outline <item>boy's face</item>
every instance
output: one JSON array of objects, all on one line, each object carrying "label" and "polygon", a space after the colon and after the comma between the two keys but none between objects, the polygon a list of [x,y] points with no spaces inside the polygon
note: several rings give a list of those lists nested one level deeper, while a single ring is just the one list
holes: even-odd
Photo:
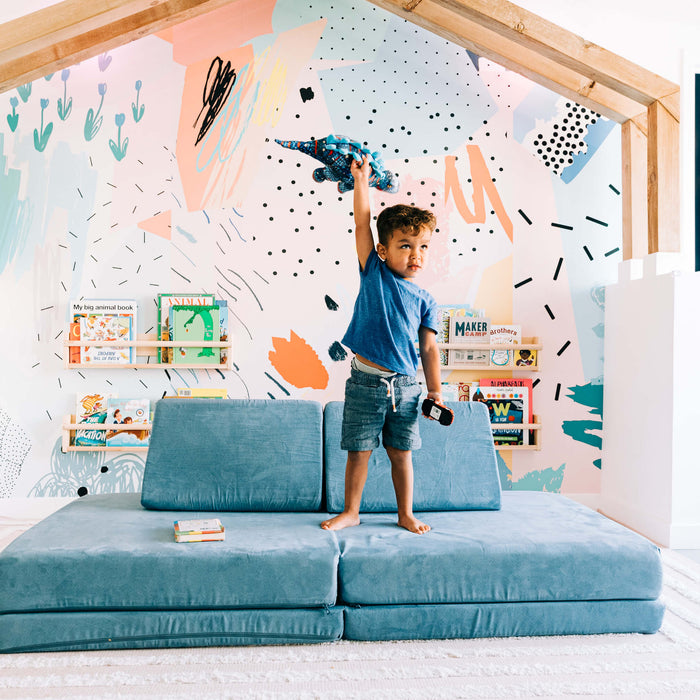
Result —
[{"label": "boy's face", "polygon": [[377,252],[385,261],[388,267],[396,274],[405,279],[411,279],[417,276],[426,266],[428,258],[428,251],[432,233],[429,228],[425,227],[417,234],[398,229],[393,232],[387,246],[377,243]]}]

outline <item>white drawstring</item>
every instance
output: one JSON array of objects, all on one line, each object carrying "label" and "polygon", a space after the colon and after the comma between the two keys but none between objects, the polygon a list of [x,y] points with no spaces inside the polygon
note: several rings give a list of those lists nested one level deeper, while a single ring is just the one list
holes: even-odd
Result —
[{"label": "white drawstring", "polygon": [[391,396],[393,412],[396,412],[395,396],[395,392],[394,383],[397,376],[392,376],[389,380],[382,377],[379,377],[381,381],[387,385],[387,397]]}]

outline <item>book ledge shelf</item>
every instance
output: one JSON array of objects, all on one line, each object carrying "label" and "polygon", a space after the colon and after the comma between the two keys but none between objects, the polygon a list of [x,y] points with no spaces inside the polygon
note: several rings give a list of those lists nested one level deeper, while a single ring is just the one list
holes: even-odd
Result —
[{"label": "book ledge shelf", "polygon": [[[73,444],[76,430],[117,431],[128,430],[151,431],[152,423],[121,424],[111,423],[77,423],[74,415],[63,416],[61,452],[74,452],[104,451],[115,452],[144,452],[148,450],[148,446],[77,446]],[[498,423],[491,424],[492,430],[515,429],[525,429],[533,432],[534,442],[528,445],[496,445],[496,450],[541,450],[540,437],[540,427],[539,416],[533,415],[533,423],[510,424]]]},{"label": "book ledge shelf", "polygon": [[491,423],[492,430],[502,430],[507,429],[511,430],[518,429],[524,429],[529,431],[533,431],[530,439],[533,441],[527,445],[496,445],[496,450],[501,450],[505,451],[509,450],[516,451],[532,450],[539,451],[541,450],[540,432],[541,426],[538,415],[533,415],[533,423]]},{"label": "book ledge shelf", "polygon": [[91,446],[77,446],[73,444],[76,430],[105,431],[151,431],[152,423],[133,423],[129,424],[117,423],[76,423],[75,415],[65,415],[63,418],[61,452],[74,452],[102,451],[117,452],[144,452],[148,450],[148,446],[130,446],[126,445],[114,446],[95,445]]},{"label": "book ledge shelf", "polygon": [[[158,340],[156,334],[139,334],[136,341],[108,341],[64,340],[64,368],[69,369],[141,369],[145,368],[154,369],[172,368],[189,369],[212,369],[231,370],[232,364],[231,341],[168,341]],[[148,358],[147,362],[128,363],[98,362],[81,363],[70,362],[70,348],[75,347],[89,347],[88,346],[136,348],[138,356],[144,356]],[[209,347],[227,349],[225,362],[218,364],[164,363],[158,361],[158,348],[179,348],[182,347]]]},{"label": "book ledge shelf", "polygon": [[[542,349],[542,345],[537,337],[524,338],[522,343],[505,344],[501,343],[437,343],[438,348],[442,350],[468,350],[492,352],[497,351],[511,351],[513,358],[521,350],[533,350],[539,353]],[[535,364],[525,365],[517,365],[513,360],[507,365],[501,366],[490,362],[466,361],[462,363],[451,363],[439,366],[441,370],[487,370],[495,372],[539,372],[539,360]],[[423,369],[419,365],[419,370]]]}]

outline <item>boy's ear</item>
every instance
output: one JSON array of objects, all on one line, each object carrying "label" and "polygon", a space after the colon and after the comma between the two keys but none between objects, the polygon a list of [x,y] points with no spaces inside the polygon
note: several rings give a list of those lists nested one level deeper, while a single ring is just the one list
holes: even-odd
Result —
[{"label": "boy's ear", "polygon": [[378,242],[377,242],[376,246],[376,250],[378,255],[383,261],[386,257],[386,248],[382,243]]}]

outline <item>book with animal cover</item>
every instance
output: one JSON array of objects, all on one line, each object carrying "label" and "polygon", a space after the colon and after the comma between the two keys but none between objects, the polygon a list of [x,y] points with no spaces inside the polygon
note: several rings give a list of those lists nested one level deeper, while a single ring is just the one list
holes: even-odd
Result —
[{"label": "book with animal cover", "polygon": [[462,344],[466,346],[464,350],[458,349],[451,349],[450,356],[450,362],[451,366],[469,367],[473,366],[480,367],[489,366],[489,352],[488,348],[482,350],[477,347],[481,344],[488,345],[490,341],[490,319],[483,317],[467,317],[451,316],[450,321],[450,344]]},{"label": "book with animal cover", "polygon": [[[521,326],[516,324],[509,325],[505,324],[492,324],[490,331],[490,340],[491,344],[519,344],[521,341]],[[514,363],[514,351],[503,349],[493,349],[492,347],[490,358],[491,365],[501,368],[513,367]]]},{"label": "book with animal cover", "polygon": [[[210,305],[215,303],[215,295],[211,294],[165,293],[160,293],[157,297],[157,305],[158,309],[157,318],[157,331],[159,340],[166,341],[173,341],[172,328],[170,324],[170,308],[175,305],[179,306]],[[161,363],[173,363],[173,347],[165,347],[160,349],[159,356]]]},{"label": "book with animal cover", "polygon": [[[479,386],[479,392],[483,397],[483,401],[488,408],[491,425],[498,424],[520,424],[525,423],[529,412],[527,391],[525,387],[505,387]],[[512,445],[529,445],[529,431],[522,428],[509,428],[493,430],[495,446]]]},{"label": "book with animal cover", "polygon": [[174,522],[174,533],[176,542],[192,542],[221,541],[225,539],[225,529],[221,522],[218,518],[205,519],[179,520]]},{"label": "book with animal cover", "polygon": [[[103,341],[132,340],[132,319],[125,316],[112,316],[104,315],[100,316],[89,315],[80,318],[79,324],[80,328],[80,338],[84,341]],[[128,347],[91,345],[81,347],[81,363],[86,364],[102,363],[109,364],[129,364],[132,359],[133,347]]]},{"label": "book with animal cover", "polygon": [[[95,392],[78,394],[76,402],[75,423],[96,424],[105,424],[107,417],[107,403],[110,398],[115,398],[117,393],[103,393]],[[104,429],[76,430],[74,441],[74,445],[88,447],[105,446],[106,434]]]},{"label": "book with animal cover", "polygon": [[[132,299],[83,299],[72,301],[70,305],[70,324],[79,323],[79,332],[82,340],[135,340],[137,336],[137,302]],[[136,356],[136,352],[134,347],[119,348],[121,354],[95,352],[95,348],[100,346],[85,346],[80,348],[80,362],[115,362],[122,363],[122,355],[127,353],[128,357],[125,363],[134,363]],[[112,332],[108,335],[105,329],[99,329],[96,319],[100,317],[128,319],[128,321],[113,322],[104,322]],[[87,337],[81,332],[86,323],[82,321],[89,318],[93,319],[88,325],[98,333],[103,333],[107,337]],[[128,326],[128,334],[123,332]],[[95,359],[98,355],[102,359]],[[76,357],[73,353],[70,357]],[[104,350],[109,348],[100,348]]]},{"label": "book with animal cover", "polygon": [[177,398],[203,398],[226,399],[228,398],[228,391],[224,388],[176,388]]},{"label": "book with animal cover", "polygon": [[[215,305],[171,306],[171,325],[173,332],[173,341],[188,341],[192,342],[201,341],[210,342],[219,341],[219,307]],[[221,365],[221,355],[220,348],[216,347],[174,346],[173,364],[202,364]]]},{"label": "book with animal cover", "polygon": [[135,447],[148,446],[150,437],[150,430],[141,426],[150,422],[150,399],[109,398],[107,402],[107,424],[134,425],[133,429],[125,430],[107,429],[106,434],[106,446],[128,446]]}]

